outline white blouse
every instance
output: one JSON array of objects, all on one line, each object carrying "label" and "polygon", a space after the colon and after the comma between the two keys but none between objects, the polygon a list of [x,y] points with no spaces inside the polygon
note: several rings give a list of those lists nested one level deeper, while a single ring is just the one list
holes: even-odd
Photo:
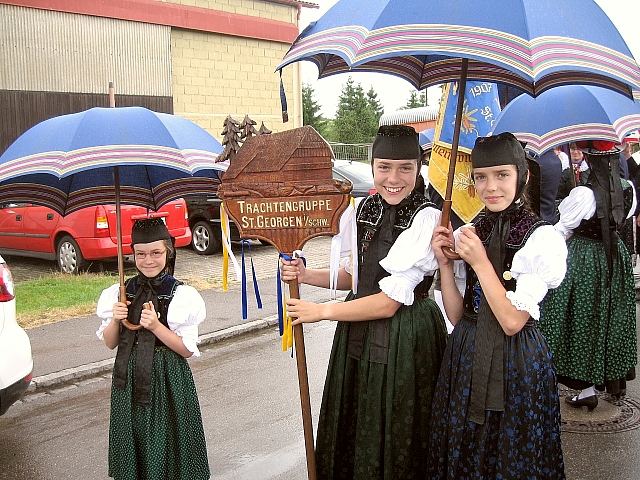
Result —
[{"label": "white blouse", "polygon": [[[427,275],[433,275],[438,268],[437,260],[431,248],[431,241],[434,228],[438,225],[441,212],[433,207],[427,207],[417,212],[410,227],[403,231],[398,237],[390,249],[386,257],[380,261],[380,265],[390,274],[379,282],[380,289],[390,298],[405,305],[412,305],[414,301],[414,289]],[[341,241],[340,256],[340,265],[350,274],[357,270],[356,234],[356,207],[350,207],[343,214],[340,225],[341,229],[339,236]],[[334,252],[332,245],[332,257]]]},{"label": "white blouse", "polygon": [[[532,318],[539,320],[540,316],[539,305],[546,295],[549,289],[558,287],[564,278],[566,271],[567,248],[564,238],[550,225],[544,225],[534,230],[521,249],[516,252],[513,259],[510,272],[516,283],[515,291],[507,291],[506,296],[517,310],[528,312]],[[466,271],[463,261],[455,261],[454,270],[458,287],[463,296],[466,282]],[[463,226],[454,232],[454,238],[457,239]]]},{"label": "white blouse", "polygon": [[[596,211],[596,202],[594,194],[592,190],[585,186],[577,186],[571,190],[569,195],[559,204],[560,220],[554,227],[567,239],[572,235],[574,229],[577,228],[582,221],[592,218]],[[637,203],[634,185],[630,183],[633,193],[633,198],[632,205],[626,217],[627,219],[631,217],[636,209]]]},{"label": "white blouse", "polygon": [[[185,285],[178,285],[168,308],[167,321],[169,329],[181,337],[186,349],[192,352],[194,356],[201,356],[197,347],[198,335],[198,325],[206,318],[206,309],[204,301],[199,293],[195,288]],[[96,313],[103,320],[96,333],[99,339],[103,339],[103,332],[112,320],[112,309],[119,297],[119,284],[104,289],[98,301]]]}]

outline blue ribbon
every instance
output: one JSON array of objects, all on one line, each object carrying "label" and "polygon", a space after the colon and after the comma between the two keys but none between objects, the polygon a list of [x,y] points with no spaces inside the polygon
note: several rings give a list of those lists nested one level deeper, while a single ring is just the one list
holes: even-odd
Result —
[{"label": "blue ribbon", "polygon": [[[291,261],[294,259],[293,257],[280,252],[277,265],[277,283],[278,313],[278,317],[279,335],[282,336],[284,329],[284,321],[283,302],[284,300],[282,288],[282,284],[280,270],[280,257],[286,261]],[[301,258],[306,268],[306,257],[301,257]]]},{"label": "blue ribbon", "polygon": [[247,285],[245,258],[245,244],[246,244],[250,258],[252,274],[252,278],[254,286],[254,292],[258,309],[262,309],[262,303],[258,284],[251,252],[250,242],[247,240],[242,240],[241,245],[242,272],[241,281],[242,314],[243,320],[247,320],[248,316]]}]

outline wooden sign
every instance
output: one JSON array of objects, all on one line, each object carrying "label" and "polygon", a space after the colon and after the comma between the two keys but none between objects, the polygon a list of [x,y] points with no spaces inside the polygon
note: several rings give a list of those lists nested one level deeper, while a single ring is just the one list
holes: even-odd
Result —
[{"label": "wooden sign", "polygon": [[242,238],[258,238],[274,245],[280,252],[289,253],[302,248],[305,242],[314,236],[338,234],[340,216],[349,204],[350,183],[332,179],[332,151],[325,141],[310,125],[276,134],[255,136],[248,139],[238,152],[225,173],[217,194],[224,200],[225,208],[239,229]]}]

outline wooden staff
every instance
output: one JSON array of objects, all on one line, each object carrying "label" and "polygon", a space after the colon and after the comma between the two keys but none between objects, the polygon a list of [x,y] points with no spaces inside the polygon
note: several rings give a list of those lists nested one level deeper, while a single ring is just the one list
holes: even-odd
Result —
[{"label": "wooden staff", "polygon": [[[302,323],[293,326],[294,339],[301,405],[307,464],[308,480],[316,480],[316,466],[310,398],[304,339],[303,327]],[[288,282],[290,295],[291,298],[300,299],[298,279]],[[291,258],[298,258],[292,255]]]}]

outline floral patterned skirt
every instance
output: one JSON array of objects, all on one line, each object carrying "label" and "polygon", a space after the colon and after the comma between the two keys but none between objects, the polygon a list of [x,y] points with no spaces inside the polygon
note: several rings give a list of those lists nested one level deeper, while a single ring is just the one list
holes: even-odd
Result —
[{"label": "floral patterned skirt", "polygon": [[134,346],[129,359],[126,388],[121,390],[112,386],[109,440],[109,476],[119,480],[202,480],[210,478],[205,439],[197,394],[191,371],[185,359],[166,347],[156,347],[154,353],[150,403],[147,407],[133,404],[133,375],[137,350]]},{"label": "floral patterned skirt", "polygon": [[329,364],[320,414],[316,447],[318,478],[326,480],[399,480],[424,478],[424,460],[427,454],[429,435],[429,423],[433,393],[446,341],[446,328],[438,306],[430,299],[417,300],[411,307],[402,306],[390,320],[390,339],[387,365],[369,361],[370,337],[366,334],[361,360],[348,356],[349,323],[338,322]]},{"label": "floral patterned skirt", "polygon": [[456,326],[450,337],[444,356],[432,407],[431,440],[427,479],[440,480],[467,480],[522,479],[553,480],[565,478],[560,436],[560,410],[556,379],[549,350],[543,336],[535,326],[527,326],[514,336],[506,337],[504,352],[505,392],[505,412],[488,411],[483,426],[469,420],[470,389],[475,344],[476,322],[464,316]]},{"label": "floral patterned skirt", "polygon": [[637,347],[634,281],[630,257],[622,241],[618,241],[617,248],[614,252],[614,260],[611,278],[609,278],[607,261],[602,242],[575,235],[568,243],[568,271],[561,285],[549,293],[543,304],[540,327],[546,338],[552,351],[559,381],[572,388],[580,389],[593,385],[604,386],[612,394],[618,394],[625,381],[634,378],[637,361]]}]

